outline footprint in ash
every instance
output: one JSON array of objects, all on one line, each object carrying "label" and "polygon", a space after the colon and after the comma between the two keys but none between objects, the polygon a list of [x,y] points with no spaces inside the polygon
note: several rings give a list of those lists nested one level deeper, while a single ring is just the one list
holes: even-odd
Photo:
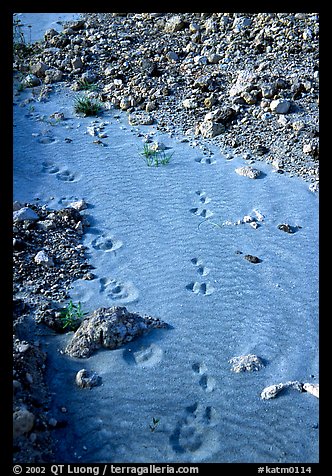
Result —
[{"label": "footprint in ash", "polygon": [[42,171],[45,173],[54,174],[58,172],[59,172],[59,167],[55,164],[52,162],[48,161],[44,161],[42,164]]},{"label": "footprint in ash", "polygon": [[62,181],[65,182],[76,182],[80,180],[80,176],[71,172],[67,169],[66,169],[62,171],[58,171],[56,174],[57,179]]},{"label": "footprint in ash", "polygon": [[212,158],[202,157],[197,157],[196,159],[195,157],[195,162],[197,162],[203,164],[211,165],[216,163],[216,160]]},{"label": "footprint in ash", "polygon": [[127,364],[132,365],[136,365],[142,368],[151,367],[155,365],[161,361],[163,357],[163,349],[154,343],[146,345],[142,345],[141,343],[135,343],[123,350],[123,358]]},{"label": "footprint in ash", "polygon": [[199,362],[195,362],[192,366],[192,371],[193,369],[194,373],[199,375],[200,377],[199,382],[198,382],[200,386],[205,392],[209,393],[215,390],[216,386],[216,381],[213,377],[209,376],[207,372],[208,370],[205,364]]},{"label": "footprint in ash", "polygon": [[211,200],[204,191],[199,190],[194,193],[200,198],[198,198],[199,204],[198,206],[190,209],[190,212],[195,215],[198,216],[205,218],[209,218],[209,217],[213,216],[213,212],[207,208],[205,208],[205,205],[211,202]]},{"label": "footprint in ash", "polygon": [[91,244],[94,249],[99,250],[106,252],[115,252],[123,246],[123,242],[110,235],[108,235],[102,234],[93,240]]},{"label": "footprint in ash", "polygon": [[[216,290],[210,283],[206,282],[201,283],[197,281],[194,281],[186,285],[186,289],[196,294],[210,295]],[[205,263],[200,259],[196,258],[191,258],[191,263],[196,267],[196,271],[199,275],[204,277],[208,275],[211,270],[203,264]]]},{"label": "footprint in ash", "polygon": [[104,294],[109,299],[114,302],[118,304],[122,304],[134,302],[138,299],[138,291],[135,287],[131,282],[121,282],[116,279],[103,277],[99,279],[100,285],[100,293]]},{"label": "footprint in ash", "polygon": [[203,461],[212,456],[220,448],[219,433],[213,428],[219,421],[218,413],[213,406],[206,406],[196,401],[194,404],[185,408],[183,417],[179,419],[169,439],[170,444],[174,452],[193,462]]}]

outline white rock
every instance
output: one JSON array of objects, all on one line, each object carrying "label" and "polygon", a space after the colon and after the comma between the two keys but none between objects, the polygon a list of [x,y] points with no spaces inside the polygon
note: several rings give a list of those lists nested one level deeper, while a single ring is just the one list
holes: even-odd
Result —
[{"label": "white rock", "polygon": [[170,33],[178,31],[184,28],[184,23],[180,15],[174,15],[167,21],[164,28],[165,30],[165,32],[170,32]]},{"label": "white rock", "polygon": [[85,200],[83,199],[78,201],[72,202],[68,205],[73,208],[74,208],[79,211],[86,209],[87,209],[87,204]]},{"label": "white rock", "polygon": [[34,260],[38,265],[42,265],[47,267],[51,267],[54,266],[54,262],[51,256],[50,258],[45,251],[41,250],[35,255]]},{"label": "white rock", "polygon": [[26,220],[30,221],[34,221],[39,219],[39,217],[31,208],[27,207],[23,207],[18,210],[13,212],[13,221],[16,222],[14,221],[20,222]]},{"label": "white rock", "polygon": [[264,221],[265,216],[259,211],[259,210],[255,209],[252,211],[254,212],[256,216],[258,221]]},{"label": "white rock", "polygon": [[318,398],[319,398],[319,384],[304,383],[303,385],[303,389],[307,392],[313,395]]},{"label": "white rock", "polygon": [[274,398],[283,390],[287,388],[291,388],[300,392],[304,391],[303,390],[303,385],[301,382],[297,381],[286,381],[288,382],[271,385],[263,389],[261,393],[261,398],[264,399],[269,399]]},{"label": "white rock", "polygon": [[96,136],[97,134],[97,130],[95,126],[88,126],[87,129],[87,133],[92,136]]},{"label": "white rock", "polygon": [[236,373],[246,371],[257,371],[264,367],[264,364],[261,358],[254,354],[246,354],[248,355],[243,355],[235,357],[234,357],[228,361],[232,364],[231,370]]},{"label": "white rock", "polygon": [[235,172],[240,175],[253,179],[255,179],[261,175],[261,171],[250,166],[242,166],[244,167],[239,167],[235,169]]},{"label": "white rock", "polygon": [[285,114],[289,111],[291,103],[288,100],[284,99],[277,99],[272,101],[271,100],[270,107],[271,111],[276,113],[279,114]]},{"label": "white rock", "polygon": [[189,109],[193,109],[197,107],[197,102],[193,99],[189,98],[184,100],[183,100],[182,104],[184,108]]}]

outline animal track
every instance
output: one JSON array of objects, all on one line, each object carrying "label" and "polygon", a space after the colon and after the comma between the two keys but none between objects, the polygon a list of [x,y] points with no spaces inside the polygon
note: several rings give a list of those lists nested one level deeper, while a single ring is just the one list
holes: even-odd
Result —
[{"label": "animal track", "polygon": [[199,275],[205,276],[209,274],[210,270],[209,268],[205,267],[202,260],[196,258],[192,258],[194,259],[191,259],[192,264],[197,267],[197,271]]},{"label": "animal track", "polygon": [[204,283],[192,282],[187,285],[186,284],[186,289],[193,292],[197,294],[210,295],[216,290],[208,283]]},{"label": "animal track", "polygon": [[199,381],[199,385],[200,385],[202,389],[208,393],[212,392],[215,389],[216,385],[216,381],[214,378],[207,375],[203,375]]},{"label": "animal track", "polygon": [[[196,281],[194,281],[186,285],[186,289],[197,294],[209,295],[213,293],[215,289],[214,288],[210,283],[200,283]],[[191,262],[196,268],[197,273],[202,276],[204,277],[208,275],[210,271],[210,269],[206,267],[205,266],[202,260],[201,260],[197,258],[193,258],[192,257]]]},{"label": "animal track", "polygon": [[46,173],[53,174],[59,172],[59,167],[57,167],[54,163],[50,162],[43,162],[42,165],[42,171]]},{"label": "animal track", "polygon": [[190,212],[198,216],[200,216],[204,218],[208,218],[212,216],[214,214],[208,209],[203,206],[211,202],[211,199],[207,196],[205,192],[199,190],[194,193],[199,196],[199,201],[201,204],[200,206],[190,209]]},{"label": "animal track", "polygon": [[78,179],[75,174],[71,173],[69,170],[65,170],[61,172],[57,172],[56,176],[57,178],[58,179],[65,182],[73,182],[78,180]]},{"label": "animal track", "polygon": [[97,250],[101,250],[107,252],[114,252],[123,246],[123,243],[119,240],[115,239],[114,237],[105,235],[101,235],[93,240],[92,243],[93,248]]},{"label": "animal track", "polygon": [[65,182],[71,182],[78,181],[80,177],[72,173],[68,170],[67,169],[60,171],[59,167],[55,164],[54,163],[49,161],[46,161],[42,163],[42,170],[44,173],[55,174],[57,178],[58,179]]},{"label": "animal track", "polygon": [[105,293],[107,297],[113,301],[117,301],[120,303],[125,303],[134,302],[138,297],[138,292],[132,283],[128,282],[124,283],[111,278],[100,278],[100,292]]},{"label": "animal track", "polygon": [[186,453],[189,458],[193,461],[200,461],[210,457],[213,453],[219,449],[219,439],[218,434],[213,428],[218,422],[218,415],[215,409],[211,406],[204,406],[196,401],[192,406],[187,407],[183,418],[179,420],[169,440],[174,451],[179,454]]},{"label": "animal track", "polygon": [[199,200],[201,203],[206,204],[212,201],[211,200],[209,197],[207,197],[205,192],[199,191],[194,192],[200,197]]},{"label": "animal track", "polygon": [[48,144],[53,143],[57,140],[52,136],[46,135],[43,136],[38,138],[37,141],[42,144]]},{"label": "animal track", "polygon": [[145,346],[136,350],[126,348],[123,353],[123,357],[126,362],[130,365],[137,365],[143,367],[150,367],[161,361],[163,356],[163,351],[160,347],[155,344],[150,344],[152,345]]},{"label": "animal track", "polygon": [[202,158],[195,158],[195,161],[202,164],[209,164],[207,165],[215,164],[216,162],[216,160],[212,158],[208,158],[204,157]]},{"label": "animal track", "polygon": [[216,380],[212,377],[207,374],[207,370],[208,370],[205,364],[203,363],[196,362],[192,364],[192,369],[196,374],[201,375],[201,377],[199,381],[199,384],[202,389],[208,393],[212,392],[216,387]]},{"label": "animal track", "polygon": [[213,212],[207,209],[196,208],[192,208],[191,210],[190,208],[190,212],[198,216],[200,216],[204,218],[208,218],[212,216],[213,216]]}]

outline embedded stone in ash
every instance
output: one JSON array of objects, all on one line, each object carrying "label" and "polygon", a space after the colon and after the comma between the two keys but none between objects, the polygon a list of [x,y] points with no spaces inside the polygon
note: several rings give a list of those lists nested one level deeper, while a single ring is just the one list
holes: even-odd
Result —
[{"label": "embedded stone in ash", "polygon": [[94,311],[87,316],[76,331],[71,340],[65,349],[65,353],[73,357],[84,358],[89,357],[92,353],[101,348],[115,349],[131,341],[155,328],[170,328],[168,324],[159,319],[148,316],[143,317],[136,313],[131,313],[124,307],[119,307],[115,306],[110,308],[100,308]]},{"label": "embedded stone in ash", "polygon": [[235,357],[234,357],[228,361],[232,364],[231,370],[238,373],[239,372],[248,371],[250,372],[259,370],[265,366],[263,361],[261,358],[254,354],[246,354],[248,355],[243,355]]},{"label": "embedded stone in ash", "polygon": [[235,172],[240,175],[243,176],[253,179],[254,179],[258,178],[261,174],[261,171],[257,169],[250,166],[243,166],[235,169]]},{"label": "embedded stone in ash", "polygon": [[101,377],[97,375],[97,373],[93,371],[89,371],[85,369],[81,369],[76,375],[76,376],[75,380],[77,385],[82,388],[92,388],[92,387],[101,385],[102,381]]},{"label": "embedded stone in ash", "polygon": [[261,262],[261,259],[256,256],[248,254],[244,256],[245,259],[252,263],[256,264]]},{"label": "embedded stone in ash", "polygon": [[294,233],[294,231],[293,227],[288,224],[284,223],[286,224],[280,224],[278,225],[278,229],[279,229],[285,232],[290,233]]},{"label": "embedded stone in ash", "polygon": [[268,399],[275,398],[279,393],[288,388],[290,388],[296,390],[300,392],[303,392],[303,385],[301,382],[297,381],[288,381],[288,382],[271,385],[263,389],[261,393],[261,398],[264,399]]}]

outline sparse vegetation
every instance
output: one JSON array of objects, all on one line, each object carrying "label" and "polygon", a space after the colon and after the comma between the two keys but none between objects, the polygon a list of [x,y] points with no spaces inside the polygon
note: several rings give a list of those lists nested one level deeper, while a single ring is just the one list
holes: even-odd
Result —
[{"label": "sparse vegetation", "polygon": [[70,300],[66,308],[61,310],[61,317],[63,329],[76,330],[80,324],[82,319],[86,313],[83,312],[80,301],[77,305]]},{"label": "sparse vegetation", "polygon": [[29,41],[26,40],[24,33],[22,30],[23,25],[20,19],[18,18],[16,12],[13,15],[13,55],[15,60],[19,64],[30,55],[36,52],[36,44],[31,44],[31,31],[32,25],[26,25],[29,29]]},{"label": "sparse vegetation", "polygon": [[98,90],[98,86],[96,84],[92,83],[91,83],[85,78],[81,79],[80,78],[79,83],[80,89],[85,90],[95,91]]},{"label": "sparse vegetation", "polygon": [[144,148],[140,155],[142,156],[146,163],[148,167],[152,166],[159,167],[159,165],[167,165],[170,161],[173,154],[166,154],[164,150],[156,150],[151,148],[148,144],[144,144]]},{"label": "sparse vegetation", "polygon": [[149,426],[151,432],[154,432],[156,429],[160,421],[160,419],[152,417],[154,418],[152,418],[152,422]]},{"label": "sparse vegetation", "polygon": [[92,116],[97,115],[101,111],[102,107],[101,103],[97,100],[84,95],[83,95],[76,97],[74,104],[74,109],[77,114],[82,114],[86,116]]}]

